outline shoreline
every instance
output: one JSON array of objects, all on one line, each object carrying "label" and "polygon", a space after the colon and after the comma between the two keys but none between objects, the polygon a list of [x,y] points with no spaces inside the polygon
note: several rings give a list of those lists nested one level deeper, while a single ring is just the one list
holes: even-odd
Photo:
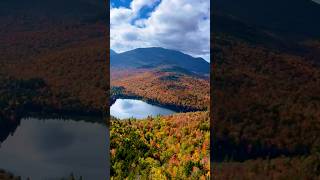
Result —
[{"label": "shoreline", "polygon": [[100,110],[83,107],[73,109],[69,108],[55,108],[51,106],[47,105],[30,104],[26,104],[19,107],[13,108],[9,111],[8,112],[0,113],[0,121],[8,121],[13,123],[18,121],[24,117],[30,117],[49,118],[74,119],[78,120],[82,119],[88,119],[90,120],[88,121],[108,124],[107,119],[107,113],[105,112],[101,112]]},{"label": "shoreline", "polygon": [[115,103],[117,99],[125,99],[140,100],[145,102],[151,105],[153,105],[168,109],[176,112],[177,113],[195,112],[198,111],[204,111],[207,109],[200,109],[189,107],[177,105],[171,104],[165,104],[161,103],[158,101],[146,98],[139,96],[133,95],[117,94],[119,95],[110,96],[110,107]]}]

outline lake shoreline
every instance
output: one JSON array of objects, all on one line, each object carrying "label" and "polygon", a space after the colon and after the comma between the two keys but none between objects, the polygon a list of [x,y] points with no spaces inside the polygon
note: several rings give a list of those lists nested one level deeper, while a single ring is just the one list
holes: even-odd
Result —
[{"label": "lake shoreline", "polygon": [[41,117],[45,118],[52,117],[64,118],[81,119],[81,118],[100,119],[100,121],[95,121],[98,122],[103,122],[107,124],[106,120],[107,118],[107,114],[106,112],[102,112],[99,110],[82,107],[80,108],[55,108],[51,106],[34,104],[30,103],[31,104],[26,104],[19,107],[9,109],[11,110],[5,113],[0,113],[0,121],[2,120],[13,122],[15,122],[23,117]]},{"label": "lake shoreline", "polygon": [[110,96],[110,107],[115,103],[117,99],[124,99],[139,100],[143,101],[151,105],[153,105],[168,109],[176,112],[177,113],[194,112],[199,111],[203,111],[203,109],[200,109],[183,106],[172,104],[165,104],[161,103],[158,101],[142,97],[143,96],[131,95],[122,94],[118,94],[116,95]]},{"label": "lake shoreline", "polygon": [[135,118],[136,119],[144,119],[150,116],[154,117],[158,115],[166,115],[173,114],[177,113],[177,112],[170,109],[151,104],[141,100],[125,98],[120,98],[122,99],[117,99],[115,103],[110,107],[110,115],[119,119]]}]

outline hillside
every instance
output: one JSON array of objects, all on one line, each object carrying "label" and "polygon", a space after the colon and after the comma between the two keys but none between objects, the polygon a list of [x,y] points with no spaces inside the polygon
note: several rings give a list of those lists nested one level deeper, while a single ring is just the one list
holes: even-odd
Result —
[{"label": "hillside", "polygon": [[[213,163],[217,164],[213,170],[215,179],[255,179],[275,179],[295,177],[299,179],[305,179],[318,177],[319,156],[320,128],[319,100],[320,86],[319,47],[315,32],[318,24],[311,24],[314,20],[310,14],[320,7],[311,1],[264,1],[260,4],[247,0],[241,5],[236,2],[232,5],[230,1],[219,1],[216,7],[219,12],[215,22],[222,23],[222,18],[228,19],[227,23],[222,26],[215,31],[213,48],[215,62],[212,75],[213,98],[212,111],[215,115],[212,120],[214,125],[213,136],[211,143],[213,148]],[[288,17],[293,9],[297,10],[299,7],[300,18]],[[305,20],[304,25],[299,28],[294,28],[300,20]],[[264,14],[273,12],[275,16],[261,16]],[[292,2],[292,6],[284,6]],[[286,20],[286,23],[279,23]]]},{"label": "hillside", "polygon": [[[2,12],[0,18],[1,24],[0,69],[2,73],[0,79],[13,79],[20,82],[24,82],[28,83],[34,79],[42,82],[42,86],[40,90],[35,89],[30,99],[12,94],[7,90],[7,95],[16,97],[11,101],[18,101],[20,105],[8,107],[10,109],[21,109],[25,106],[31,108],[23,110],[26,112],[31,111],[55,111],[63,113],[100,114],[105,111],[107,104],[107,98],[105,95],[108,89],[108,79],[107,75],[109,72],[106,49],[108,49],[106,33],[107,29],[104,19],[104,3],[82,0],[74,0],[66,2],[47,0],[43,1],[34,0],[25,4],[17,1],[1,1],[6,10]],[[47,9],[50,9],[50,13],[43,12]],[[19,93],[23,94],[25,92],[21,91]],[[64,4],[64,8],[60,7]]]},{"label": "hillside", "polygon": [[169,50],[161,48],[141,48],[122,53],[112,55],[110,64],[111,70],[111,88],[122,88],[121,95],[123,97],[128,96],[143,99],[151,103],[157,104],[168,107],[177,111],[191,111],[204,110],[208,109],[209,101],[209,79],[208,77],[209,63],[200,58],[195,58],[177,51]]},{"label": "hillside", "polygon": [[164,69],[159,70],[140,70],[139,73],[132,73],[128,76],[123,76],[115,80],[111,79],[111,83],[112,87],[120,87],[124,88],[122,93],[126,95],[131,95],[136,96],[157,104],[161,104],[170,107],[179,111],[186,111],[203,110],[207,109],[210,101],[209,94],[209,80],[201,78],[178,73],[178,70],[170,71],[164,71]]},{"label": "hillside", "polygon": [[319,100],[318,95],[320,92],[320,72],[319,68],[314,66],[302,57],[270,51],[262,47],[251,46],[242,42],[234,42],[232,46],[222,48],[220,52],[216,52],[216,56],[219,64],[219,68],[215,69],[214,85],[215,105],[217,113],[215,126],[217,130],[215,134],[218,146],[216,159],[222,160],[227,156],[232,157],[238,160],[244,160],[250,158],[285,155],[305,154],[310,152],[318,136],[317,134],[319,113],[317,110],[319,107]]},{"label": "hillside", "polygon": [[51,51],[43,55],[38,56],[26,63],[21,63],[18,67],[14,67],[11,71],[14,76],[20,79],[42,78],[50,88],[55,97],[75,99],[79,100],[84,105],[93,110],[102,111],[106,106],[107,98],[105,95],[108,88],[107,79],[108,69],[106,59],[106,53],[104,44],[100,42],[103,39],[93,39],[91,40],[72,47],[65,48],[59,51]]},{"label": "hillside", "polygon": [[214,170],[214,175],[215,179],[221,180],[246,179],[298,179],[296,180],[305,179],[319,179],[319,169],[318,171],[319,163],[319,155],[315,153],[315,155],[299,157],[294,157],[290,158],[286,157],[281,157],[273,159],[267,159],[265,160],[261,159],[253,160],[249,160],[241,163],[237,162],[231,162],[215,163]]},{"label": "hillside", "polygon": [[126,120],[111,120],[110,138],[111,142],[110,146],[111,152],[111,177],[114,179],[134,178],[149,179],[163,179],[167,178],[172,179],[178,178],[184,179],[188,178],[197,179],[208,179],[210,176],[209,153],[209,143],[210,135],[209,112],[196,112],[194,113],[187,113],[177,114],[169,116],[150,118],[143,120],[136,120],[132,119]]}]

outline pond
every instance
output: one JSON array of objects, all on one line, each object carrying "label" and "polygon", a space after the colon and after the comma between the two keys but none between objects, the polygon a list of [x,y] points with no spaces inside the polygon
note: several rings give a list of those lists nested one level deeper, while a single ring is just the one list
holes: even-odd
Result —
[{"label": "pond", "polygon": [[110,109],[110,114],[115,117],[119,119],[123,119],[132,118],[141,119],[149,117],[147,116],[167,115],[175,113],[175,112],[169,109],[161,107],[154,105],[152,105],[140,100],[128,99],[117,99]]},{"label": "pond", "polygon": [[69,177],[72,172],[78,179],[81,175],[84,179],[105,179],[107,171],[107,140],[106,132],[108,133],[106,126],[101,124],[82,121],[78,121],[57,119],[48,119],[42,120],[34,118],[21,119],[14,132],[7,136],[1,144],[0,149],[0,168],[10,171],[17,176],[21,176],[23,180],[29,177],[33,180],[54,179],[59,179]]}]

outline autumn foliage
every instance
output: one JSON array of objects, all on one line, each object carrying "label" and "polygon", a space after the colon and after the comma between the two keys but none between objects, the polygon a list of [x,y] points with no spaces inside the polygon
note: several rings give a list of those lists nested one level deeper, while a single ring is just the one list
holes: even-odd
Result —
[{"label": "autumn foliage", "polygon": [[112,179],[123,179],[127,178],[132,179],[209,179],[210,175],[210,162],[209,158],[210,150],[210,135],[209,112],[195,112],[193,113],[184,113],[167,116],[150,117],[144,120],[136,120],[132,119],[124,120],[112,120],[110,133],[111,159],[111,173]]},{"label": "autumn foliage", "polygon": [[164,105],[176,107],[175,109],[185,111],[207,110],[209,106],[210,102],[210,84],[207,78],[195,76],[177,72],[178,71],[169,71],[165,69],[142,69],[138,70],[111,70],[111,86],[120,87],[124,88],[124,94],[137,96],[147,100],[153,101],[159,104]]},{"label": "autumn foliage", "polygon": [[317,150],[320,140],[320,118],[320,103],[319,99],[320,89],[320,71],[315,58],[311,54],[315,55],[318,51],[316,46],[308,47],[308,53],[277,49],[249,42],[243,39],[221,33],[216,36],[214,54],[216,62],[212,70],[213,106],[214,124],[213,144],[213,158],[218,165],[213,175],[218,179],[237,179],[240,175],[244,179],[260,179],[264,177],[275,179],[287,178],[293,176],[302,179],[319,176],[311,169],[318,169],[318,160]]}]

